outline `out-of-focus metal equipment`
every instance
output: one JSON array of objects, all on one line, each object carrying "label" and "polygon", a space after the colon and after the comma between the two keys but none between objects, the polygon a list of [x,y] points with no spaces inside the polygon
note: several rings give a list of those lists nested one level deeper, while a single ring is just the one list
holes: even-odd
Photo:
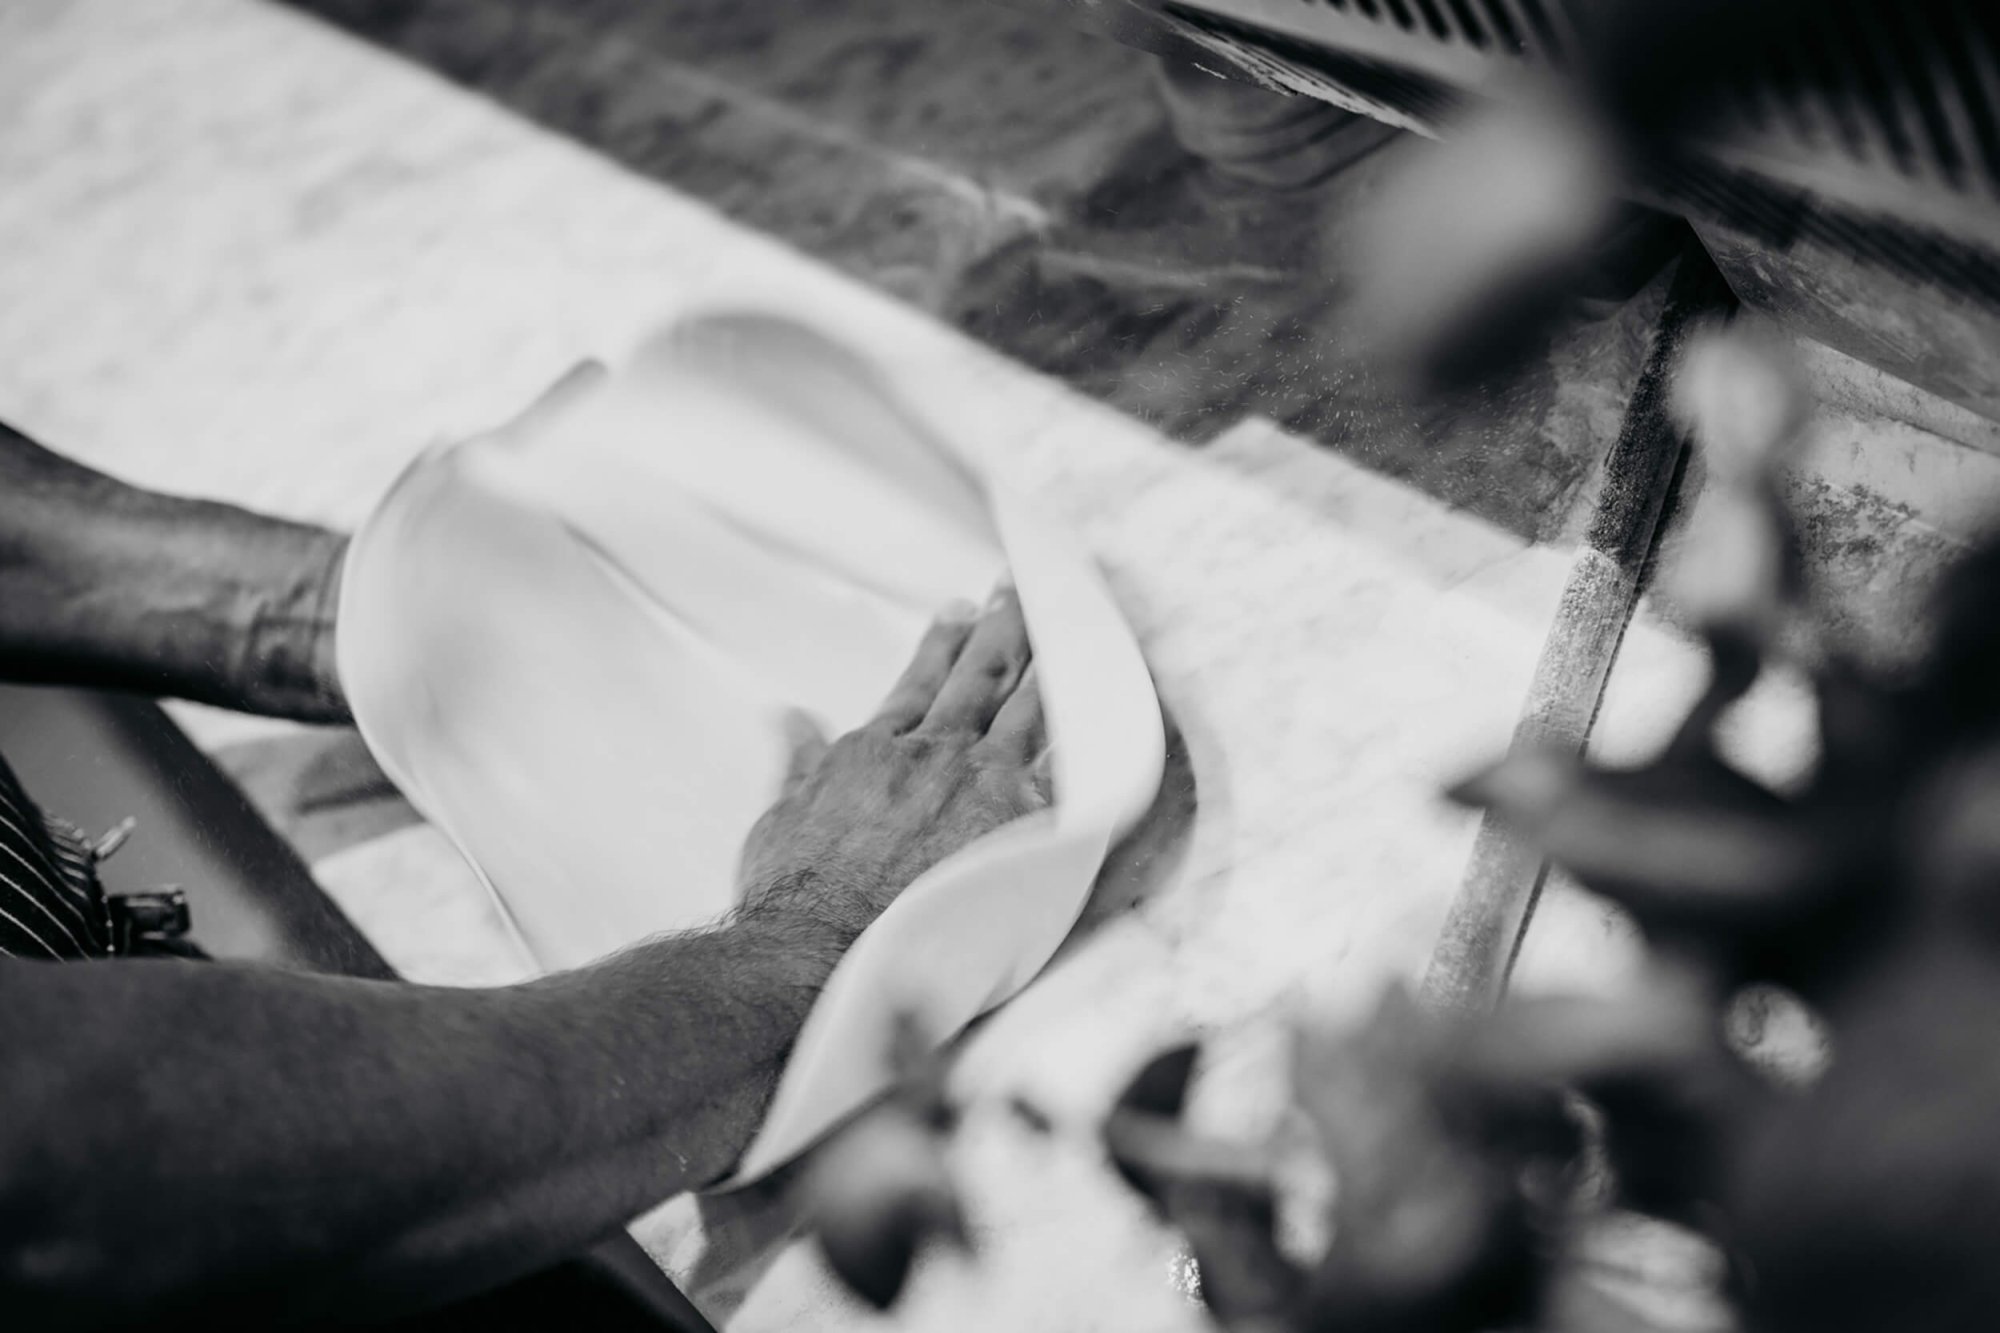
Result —
[{"label": "out-of-focus metal equipment", "polygon": [[2000,7],[1971,0],[1193,0],[1015,0],[1216,72],[1317,98],[1422,135],[1451,138],[1471,116],[1540,104],[1559,86],[1571,112],[1605,134],[1618,168],[1614,193],[1689,218],[1738,297],[1802,333],[1991,418],[2000,419]]}]

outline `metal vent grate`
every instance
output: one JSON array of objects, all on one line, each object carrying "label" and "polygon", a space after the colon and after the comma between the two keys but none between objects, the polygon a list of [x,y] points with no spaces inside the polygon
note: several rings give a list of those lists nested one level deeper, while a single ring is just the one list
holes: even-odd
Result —
[{"label": "metal vent grate", "polygon": [[1433,137],[1439,125],[1459,111],[1465,95],[1448,81],[1422,69],[1360,54],[1349,48],[1333,48],[1170,1],[1162,7],[1162,16],[1186,35],[1222,52],[1243,68],[1273,84],[1328,100]]},{"label": "metal vent grate", "polygon": [[[1716,209],[1770,239],[1805,234],[1932,283],[1960,284],[1989,298],[2000,237],[2000,7],[1985,0],[1821,0],[1725,83],[1688,164],[1665,169],[1688,206]],[[1163,10],[1183,28],[1273,81],[1337,101],[1427,133],[1461,105],[1500,92],[1523,64],[1561,64],[1573,55],[1596,7],[1586,0],[1184,0]],[[1970,245],[1986,256],[1948,263],[1953,245]],[[1829,217],[1813,217],[1807,196],[1835,208]]]},{"label": "metal vent grate", "polygon": [[1956,296],[1978,300],[1992,310],[2000,310],[2000,256],[1916,223],[1855,210],[1825,208],[1805,192],[1774,183],[1762,175],[1701,163],[1665,164],[1655,177],[1648,201],[1669,210],[1729,226],[1781,251],[1802,239],[1814,241],[1864,263],[1880,267],[1911,283],[1940,287]]},{"label": "metal vent grate", "polygon": [[1978,8],[1962,3],[1894,5],[1858,0],[1826,0],[1811,23],[1795,27],[1771,48],[1765,67],[1732,87],[1731,136],[1783,149],[1789,158],[1838,158],[1858,167],[1932,188],[2000,202],[2000,8]]},{"label": "metal vent grate", "polygon": [[[1980,0],[1926,0],[1904,4],[1873,0],[1824,0],[1777,42],[1753,77],[1732,89],[1731,129],[1816,154],[1832,153],[1955,189],[1975,189],[2000,200],[2000,7]],[[1472,89],[1489,83],[1495,56],[1560,66],[1573,53],[1594,7],[1586,0],[1194,0],[1170,8],[1240,23],[1364,58],[1388,60]]]},{"label": "metal vent grate", "polygon": [[1405,32],[1449,42],[1461,42],[1472,48],[1548,60],[1561,59],[1574,39],[1572,17],[1554,0],[1443,0],[1302,0],[1303,4],[1395,26]]}]

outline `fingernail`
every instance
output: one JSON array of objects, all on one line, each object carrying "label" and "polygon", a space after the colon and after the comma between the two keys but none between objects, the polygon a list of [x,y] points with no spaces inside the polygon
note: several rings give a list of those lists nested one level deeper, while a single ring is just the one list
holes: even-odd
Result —
[{"label": "fingernail", "polygon": [[1008,600],[1016,595],[1014,587],[1011,581],[1002,581],[993,591],[990,595],[986,605],[986,610],[991,611],[999,608]]},{"label": "fingernail", "polygon": [[937,611],[937,619],[940,623],[951,624],[969,623],[977,619],[980,613],[978,607],[970,600],[963,598],[953,598]]}]

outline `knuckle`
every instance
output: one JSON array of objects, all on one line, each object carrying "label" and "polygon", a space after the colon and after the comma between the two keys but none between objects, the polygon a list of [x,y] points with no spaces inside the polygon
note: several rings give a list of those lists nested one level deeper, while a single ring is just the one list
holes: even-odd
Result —
[{"label": "knuckle", "polygon": [[907,738],[897,732],[893,723],[884,719],[877,719],[843,737],[845,755],[864,761],[871,761],[899,747]]},{"label": "knuckle", "polygon": [[901,738],[901,766],[928,783],[935,783],[937,771],[949,765],[958,746],[955,736],[950,732],[922,731]]}]

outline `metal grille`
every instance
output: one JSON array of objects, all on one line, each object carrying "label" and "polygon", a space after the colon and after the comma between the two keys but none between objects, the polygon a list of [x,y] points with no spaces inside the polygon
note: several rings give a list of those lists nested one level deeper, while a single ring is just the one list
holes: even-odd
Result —
[{"label": "metal grille", "polygon": [[[1961,0],[1888,5],[1878,0],[1825,0],[1771,46],[1766,59],[1728,87],[1703,145],[1724,160],[1854,204],[1994,239],[1991,205],[2000,202],[2000,7]],[[1587,0],[1196,0],[1165,7],[1189,26],[1261,47],[1300,68],[1334,75],[1327,59],[1399,71],[1464,97],[1503,91],[1510,67],[1567,62],[1591,19]],[[1400,90],[1379,73],[1371,96],[1428,128],[1457,99],[1421,85]]]},{"label": "metal grille", "polygon": [[1473,49],[1551,61],[1560,61],[1575,40],[1574,19],[1557,0],[1432,0],[1300,0],[1306,8],[1320,7],[1359,18],[1390,24],[1406,32],[1428,36],[1439,41],[1460,42]]},{"label": "metal grille", "polygon": [[[1828,0],[1799,10],[1804,17],[1769,46],[1762,60],[1725,84],[1697,154],[1724,168],[1698,191],[1712,202],[1731,193],[1745,173],[1932,234],[2000,251],[2000,5],[1979,0],[1929,0],[1901,5],[1872,0]],[[1343,86],[1368,110],[1429,133],[1464,100],[1505,94],[1509,75],[1531,65],[1559,65],[1572,58],[1591,21],[1589,0],[1193,0],[1165,7],[1187,29],[1267,64],[1263,76],[1307,92],[1312,81]],[[1926,247],[1879,239],[1864,248],[1877,257]],[[1767,200],[1734,211],[1770,211]]]},{"label": "metal grille", "polygon": [[1929,191],[1972,196],[1987,204],[2000,202],[2000,11],[1961,3],[1899,5],[1853,0],[1826,0],[1811,23],[1792,28],[1771,49],[1763,68],[1734,86],[1728,137],[1747,148],[1764,147],[1771,156],[1804,163],[1836,160],[1880,179],[1900,179]]},{"label": "metal grille", "polygon": [[1919,223],[1857,209],[1825,208],[1814,196],[1752,172],[1733,170],[1711,163],[1661,163],[1646,200],[1671,211],[1727,225],[1777,249],[1785,250],[1804,238],[1893,273],[1908,282],[1935,287],[1959,297],[1977,300],[1991,309],[2000,311],[2000,254]]}]

